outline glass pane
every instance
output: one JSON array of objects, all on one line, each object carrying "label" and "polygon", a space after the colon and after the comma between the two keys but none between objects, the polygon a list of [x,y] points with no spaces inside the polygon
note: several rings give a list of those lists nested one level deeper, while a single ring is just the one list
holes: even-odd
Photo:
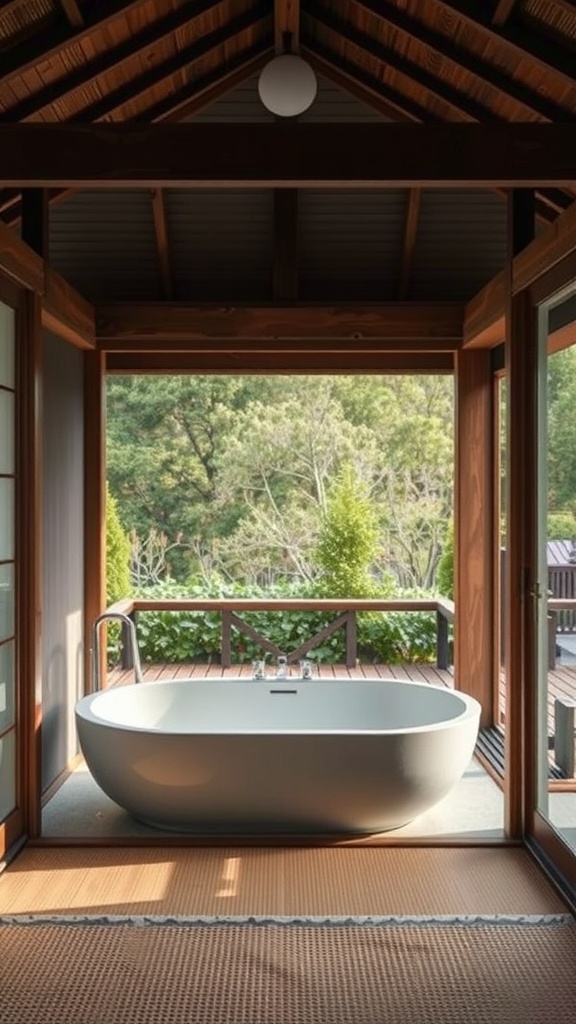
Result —
[{"label": "glass pane", "polygon": [[0,387],[0,474],[14,474],[14,420],[15,416],[14,405],[14,396],[12,392],[5,390]]},{"label": "glass pane", "polygon": [[3,821],[16,806],[16,753],[15,730],[11,731],[0,738],[0,821]]},{"label": "glass pane", "polygon": [[0,301],[0,385],[13,388],[15,383],[15,362],[14,358],[15,340],[15,329],[16,315],[14,310]]},{"label": "glass pane", "polygon": [[14,641],[0,645],[0,733],[7,729],[15,724],[15,676],[14,672],[15,664]]},{"label": "glass pane", "polygon": [[4,478],[0,477],[0,561],[7,561],[14,559],[14,481],[9,478]]},{"label": "glass pane", "polygon": [[11,638],[14,634],[14,624],[15,620],[14,609],[15,604],[14,585],[14,570],[12,565],[6,564],[4,565],[0,564],[0,641]]}]

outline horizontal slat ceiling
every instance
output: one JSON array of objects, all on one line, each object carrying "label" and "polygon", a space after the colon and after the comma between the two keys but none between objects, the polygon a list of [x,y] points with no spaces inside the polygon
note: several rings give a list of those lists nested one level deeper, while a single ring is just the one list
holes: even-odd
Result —
[{"label": "horizontal slat ceiling", "polygon": [[85,190],[71,194],[65,201],[54,206],[50,214],[50,260],[52,265],[89,300],[134,300],[157,299],[161,298],[150,192],[146,190],[108,191]]},{"label": "horizontal slat ceiling", "polygon": [[412,272],[412,297],[424,300],[463,300],[472,296],[505,265],[506,258],[506,244],[507,218],[506,205],[501,198],[488,192],[463,190],[457,191],[423,190]]},{"label": "horizontal slat ceiling", "polygon": [[322,299],[338,296],[387,300],[397,297],[399,256],[401,251],[404,229],[407,192],[368,190],[357,192],[346,190],[303,190],[300,194],[300,264],[301,298]]},{"label": "horizontal slat ceiling", "polygon": [[253,299],[270,297],[273,254],[273,194],[268,190],[193,191],[168,190],[164,193],[171,255],[172,272],[176,298],[183,296],[199,300],[222,299]]},{"label": "horizontal slat ceiling", "polygon": [[[322,74],[317,74],[318,92],[312,107],[298,118],[298,122],[339,122],[343,123],[374,122],[385,120],[381,115],[362,102],[340,88]],[[260,122],[264,123],[275,121],[274,117],[261,103],[258,93],[258,75],[254,75],[241,85],[188,120],[208,122]]]}]

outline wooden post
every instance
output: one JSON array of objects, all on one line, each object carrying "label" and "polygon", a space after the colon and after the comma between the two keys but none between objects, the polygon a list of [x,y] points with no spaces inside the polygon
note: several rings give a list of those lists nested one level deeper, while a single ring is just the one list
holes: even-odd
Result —
[{"label": "wooden post", "polygon": [[357,657],[357,620],[355,611],[348,611],[346,614],[346,664],[347,668],[352,668],[356,667]]},{"label": "wooden post", "polygon": [[440,669],[448,669],[450,664],[450,658],[448,636],[448,622],[445,616],[438,610],[436,614],[437,624],[437,667]]},{"label": "wooden post", "polygon": [[512,270],[514,257],[534,238],[535,226],[533,197],[530,190],[513,190],[509,197],[508,245],[509,257],[507,272],[505,363],[508,380],[507,437],[507,550],[505,584],[505,671],[506,677],[505,782],[506,786],[505,823],[508,838],[521,838],[525,833],[529,801],[535,792],[535,708],[531,707],[536,684],[534,620],[533,600],[530,596],[536,577],[536,471],[537,375],[537,319],[527,290],[513,294]]},{"label": "wooden post", "polygon": [[221,664],[223,668],[227,668],[231,667],[231,631],[232,613],[226,610],[222,610],[221,615]]},{"label": "wooden post", "polygon": [[488,350],[461,350],[456,357],[456,448],[455,535],[455,601],[456,611],[454,657],[456,687],[477,698],[482,706],[481,726],[490,726],[493,721],[492,699],[493,647],[493,564],[492,541],[493,475],[493,392],[491,378],[490,354]]}]

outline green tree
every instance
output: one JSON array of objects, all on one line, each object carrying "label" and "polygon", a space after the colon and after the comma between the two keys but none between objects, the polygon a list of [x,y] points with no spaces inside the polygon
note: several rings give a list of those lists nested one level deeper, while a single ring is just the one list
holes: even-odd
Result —
[{"label": "green tree", "polygon": [[455,583],[454,574],[454,535],[452,523],[450,525],[446,535],[444,547],[439,561],[437,573],[437,588],[440,594],[453,600]]},{"label": "green tree", "polygon": [[118,513],[117,503],[110,493],[110,489],[107,483],[106,488],[106,600],[108,605],[131,594],[130,567],[130,542],[128,536],[123,529]]},{"label": "green tree", "polygon": [[346,464],[340,472],[329,497],[328,504],[315,554],[322,573],[319,584],[319,591],[325,596],[345,598],[361,598],[374,596],[380,591],[372,573],[378,555],[379,527],[377,515],[366,489],[358,479],[353,468]]}]

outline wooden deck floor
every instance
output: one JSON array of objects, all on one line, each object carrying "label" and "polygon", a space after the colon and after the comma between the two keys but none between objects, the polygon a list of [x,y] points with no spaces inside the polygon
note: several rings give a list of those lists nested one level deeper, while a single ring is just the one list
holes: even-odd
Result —
[{"label": "wooden deck floor", "polygon": [[[452,670],[441,670],[430,664],[380,665],[368,664],[349,669],[342,665],[320,665],[318,674],[322,679],[345,678],[357,679],[376,678],[396,679],[406,681],[431,683],[452,688],[454,683]],[[224,669],[218,664],[180,663],[143,664],[144,681],[165,681],[169,679],[207,678],[252,678],[252,664],[248,663]],[[134,678],[133,670],[116,669],[108,673],[108,683],[113,684],[124,684],[132,682]],[[270,676],[274,675],[273,669],[269,669]],[[297,676],[298,671],[295,667],[293,674]]]}]

